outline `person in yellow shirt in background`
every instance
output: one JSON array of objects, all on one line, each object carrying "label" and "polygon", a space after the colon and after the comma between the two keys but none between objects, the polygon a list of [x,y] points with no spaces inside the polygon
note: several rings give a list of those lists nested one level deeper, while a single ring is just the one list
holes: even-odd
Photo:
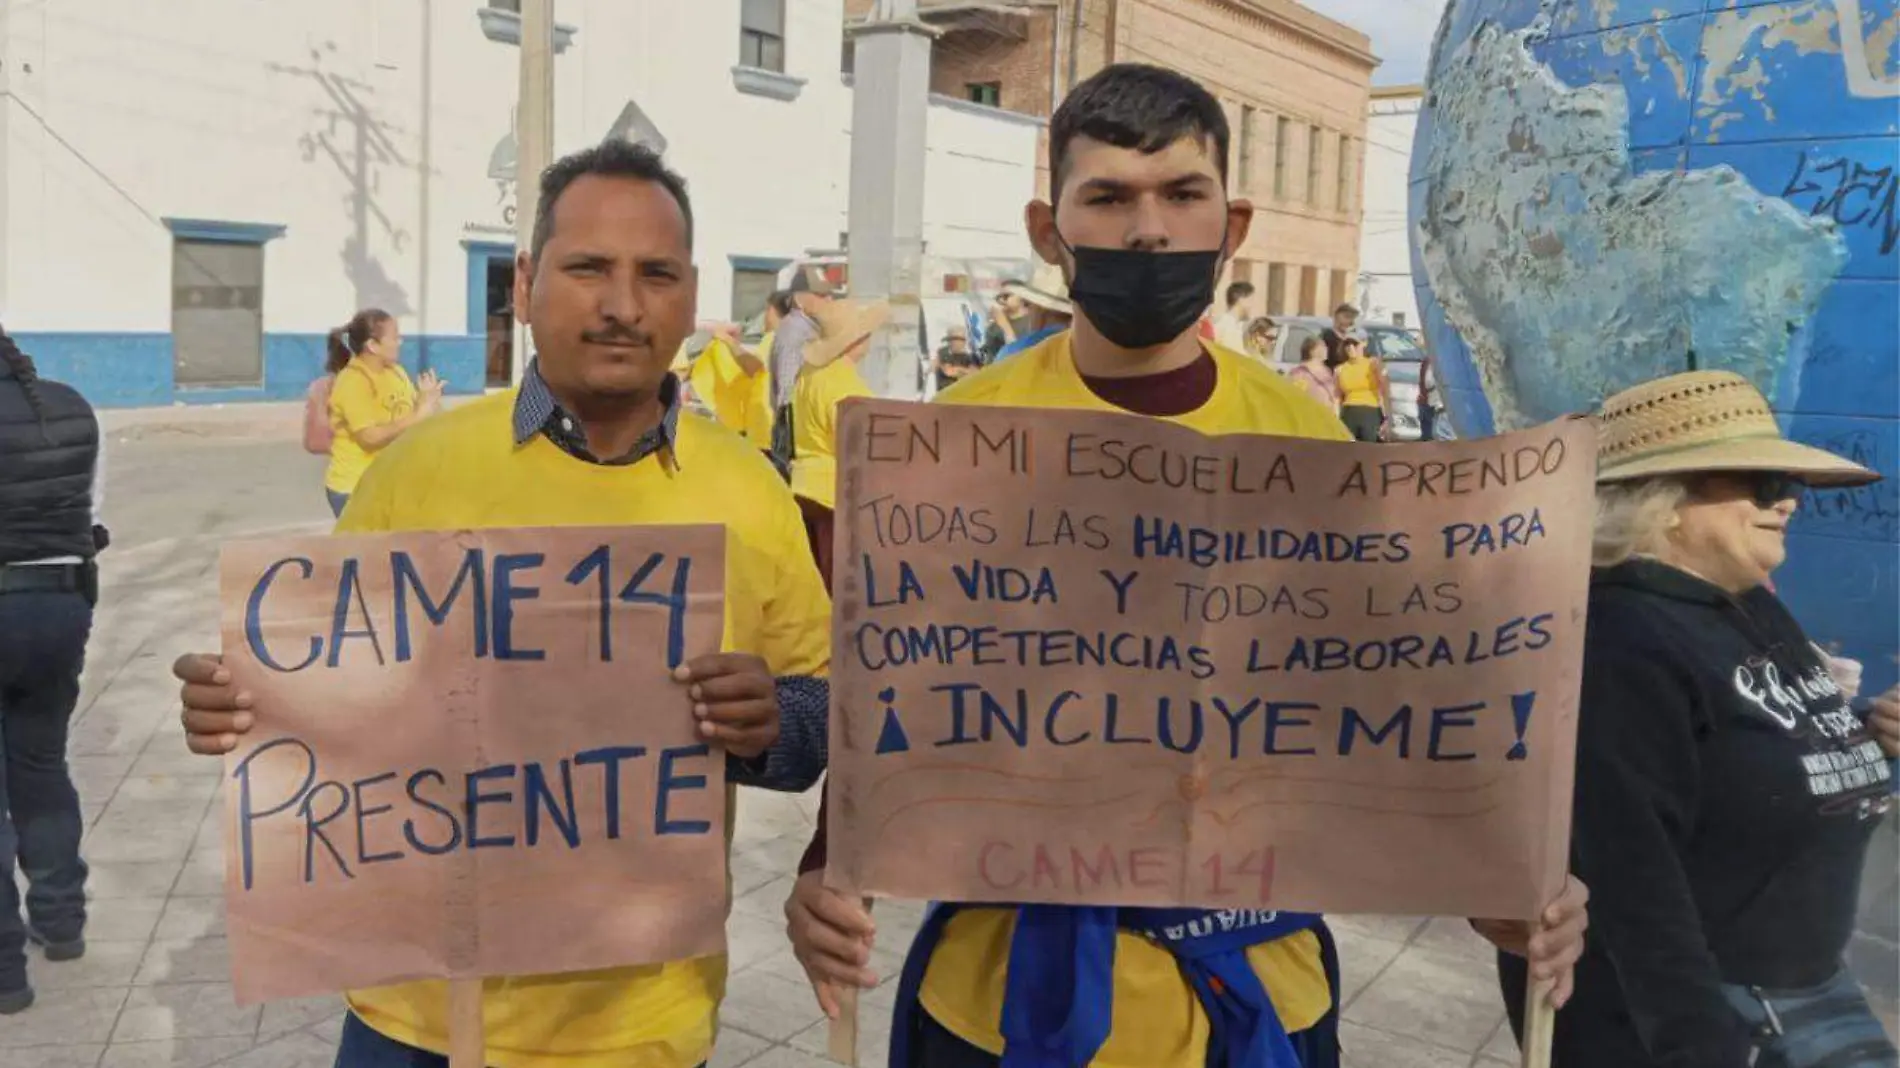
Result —
[{"label": "person in yellow shirt in background", "polygon": [[1367,354],[1366,343],[1362,338],[1349,336],[1341,339],[1338,346],[1339,360],[1333,368],[1334,378],[1341,398],[1340,415],[1355,440],[1363,442],[1385,441],[1389,430],[1384,369],[1380,361]]},{"label": "person in yellow shirt in background", "polygon": [[[667,367],[695,324],[698,277],[692,265],[692,215],[684,184],[649,149],[611,140],[558,161],[544,173],[532,248],[518,256],[514,307],[532,331],[536,356],[518,390],[489,396],[421,425],[388,448],[364,479],[338,527],[344,533],[635,524],[719,524],[727,531],[723,652],[687,662],[677,676],[704,738],[727,752],[727,774],[734,783],[800,791],[814,783],[824,767],[830,604],[805,546],[799,510],[784,482],[756,447],[710,420],[680,417],[680,384]],[[486,1066],[500,1068],[691,1068],[709,1057],[727,966],[721,956],[572,974],[497,978],[485,983]],[[447,984],[418,982],[350,993],[337,1068],[447,1068]],[[236,691],[216,656],[190,655],[178,661],[188,745],[199,754],[228,753],[253,723],[252,695]],[[639,712],[644,695],[629,695],[629,715]]]},{"label": "person in yellow shirt in background", "polygon": [[[1242,246],[1253,218],[1252,206],[1225,194],[1230,132],[1220,104],[1199,85],[1173,71],[1115,64],[1076,87],[1051,121],[1050,148],[1056,203],[1033,202],[1025,212],[1029,236],[1043,260],[1063,265],[1078,315],[1072,329],[966,379],[938,397],[940,403],[1128,412],[1184,425],[1206,434],[1266,434],[1343,441],[1348,436],[1334,415],[1261,363],[1196,335],[1229,251]],[[1206,916],[1202,911],[942,904],[932,909],[910,953],[897,994],[889,1064],[894,1068],[1332,1068],[1339,1064],[1337,960],[1322,918],[1283,913],[1191,927],[1218,932],[1201,938],[1170,936],[1169,926]],[[839,985],[871,986],[872,919],[861,903],[823,886],[823,812],[786,910],[794,948],[827,1014],[836,1015]],[[1540,926],[1486,923],[1486,937],[1530,958],[1532,975],[1558,982],[1551,999],[1560,1005],[1582,945],[1585,895],[1574,879]]]},{"label": "person in yellow shirt in background", "polygon": [[339,367],[327,402],[333,435],[325,481],[326,495],[334,515],[339,516],[376,455],[417,423],[439,411],[444,385],[432,371],[425,371],[416,385],[400,364],[401,332],[393,316],[381,309],[365,309],[328,336],[329,365]]},{"label": "person in yellow shirt in background", "polygon": [[829,591],[832,577],[832,536],[835,501],[837,408],[848,397],[875,395],[857,369],[871,338],[890,318],[889,304],[881,302],[836,301],[819,308],[815,316],[819,333],[804,349],[804,365],[798,377],[792,406],[795,450],[791,471],[791,486],[802,513],[812,554]]}]

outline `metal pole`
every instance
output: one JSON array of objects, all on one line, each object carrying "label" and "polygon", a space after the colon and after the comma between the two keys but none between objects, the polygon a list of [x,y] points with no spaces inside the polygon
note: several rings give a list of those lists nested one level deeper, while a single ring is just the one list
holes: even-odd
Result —
[{"label": "metal pole", "polygon": [[853,28],[856,60],[853,111],[849,221],[850,290],[854,297],[888,300],[893,308],[890,326],[874,339],[860,371],[878,395],[912,400],[921,397],[921,291],[923,203],[931,50],[936,31],[917,18],[916,0],[880,0],[869,21]]},{"label": "metal pole", "polygon": [[[516,126],[516,247],[519,252],[531,250],[540,185],[540,175],[553,160],[553,0],[521,0],[520,76]],[[530,335],[525,326],[517,323],[513,350],[513,383],[520,384],[529,359]]]}]

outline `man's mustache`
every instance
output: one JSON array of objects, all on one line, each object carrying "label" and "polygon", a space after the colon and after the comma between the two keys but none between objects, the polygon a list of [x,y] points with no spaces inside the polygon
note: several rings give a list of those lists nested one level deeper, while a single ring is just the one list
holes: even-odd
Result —
[{"label": "man's mustache", "polygon": [[590,344],[626,346],[640,346],[651,347],[653,339],[651,333],[627,327],[616,327],[602,330],[585,331],[580,335],[583,341]]}]

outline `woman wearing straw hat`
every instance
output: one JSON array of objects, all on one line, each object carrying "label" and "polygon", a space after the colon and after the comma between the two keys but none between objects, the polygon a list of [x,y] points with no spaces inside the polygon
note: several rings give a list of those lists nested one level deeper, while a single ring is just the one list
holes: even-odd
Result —
[{"label": "woman wearing straw hat", "polygon": [[[1864,854],[1891,796],[1892,694],[1872,723],[1854,710],[1813,643],[1765,583],[1785,558],[1784,534],[1804,488],[1865,485],[1878,475],[1825,452],[1783,439],[1766,401],[1745,378],[1723,371],[1667,377],[1611,397],[1600,416],[1597,516],[1576,772],[1574,870],[1592,889],[1592,929],[1571,1005],[1558,1017],[1554,1064],[1562,1068],[1767,1068],[1892,1068],[1896,1054],[1841,960],[1853,928]],[[1523,1004],[1522,962],[1499,958],[1507,1005]]]},{"label": "woman wearing straw hat", "polygon": [[889,320],[890,308],[885,302],[836,301],[819,308],[815,316],[819,335],[804,348],[804,364],[797,378],[792,405],[794,436],[791,487],[803,513],[814,557],[829,590],[832,572],[832,529],[836,474],[836,420],[838,404],[850,397],[875,395],[857,369],[872,336]]},{"label": "woman wearing straw hat", "polygon": [[1045,263],[1039,265],[1030,283],[1011,282],[1005,286],[1005,294],[1014,297],[1025,310],[1024,329],[1018,337],[1001,348],[995,358],[998,362],[1035,346],[1072,326],[1074,309],[1059,267]]}]

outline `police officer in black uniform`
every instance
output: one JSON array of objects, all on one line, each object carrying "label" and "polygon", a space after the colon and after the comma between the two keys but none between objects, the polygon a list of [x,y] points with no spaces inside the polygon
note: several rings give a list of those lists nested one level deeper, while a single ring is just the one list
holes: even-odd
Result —
[{"label": "police officer in black uniform", "polygon": [[[96,556],[108,539],[94,519],[101,429],[90,405],[72,388],[38,378],[32,363],[0,328],[0,1015],[21,1012],[34,997],[26,972],[26,941],[38,942],[49,960],[72,960],[84,954],[86,866],[79,853],[84,822],[66,756],[69,725],[75,709],[97,590]],[[27,881],[24,924],[13,870],[16,856]]]}]

